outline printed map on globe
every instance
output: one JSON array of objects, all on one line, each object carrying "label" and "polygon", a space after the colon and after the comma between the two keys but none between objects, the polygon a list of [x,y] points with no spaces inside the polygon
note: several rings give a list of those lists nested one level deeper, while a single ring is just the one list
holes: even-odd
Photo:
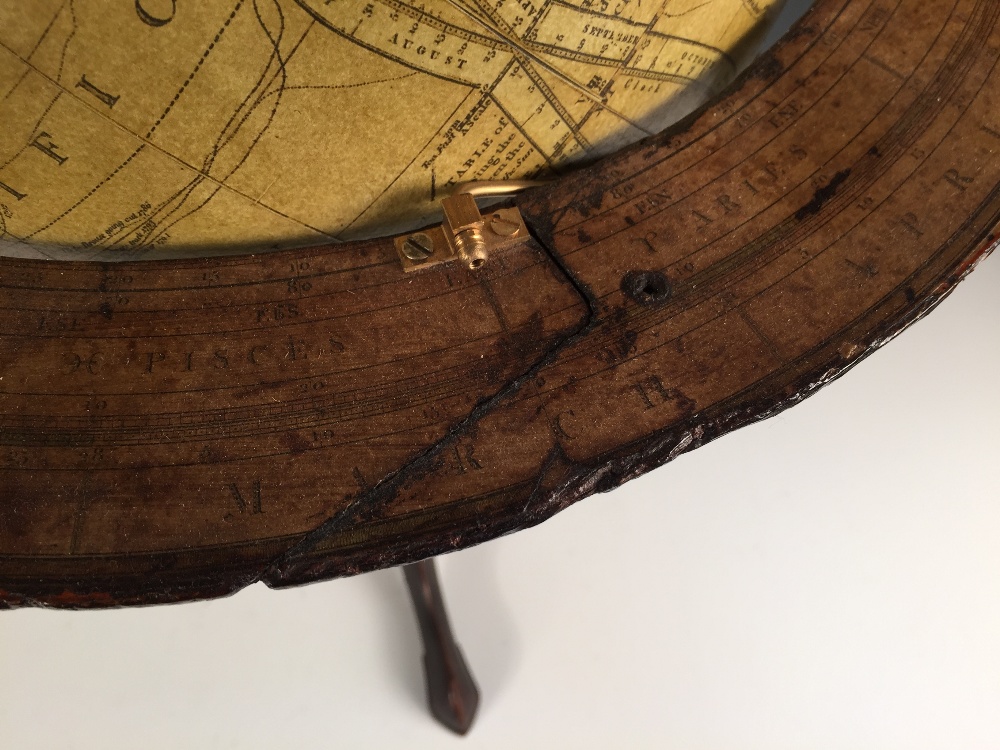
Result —
[{"label": "printed map on globe", "polygon": [[555,176],[570,166],[592,160],[659,130],[691,111],[739,73],[782,0],[300,0],[0,0],[0,254],[43,258],[116,260],[230,253],[334,242],[411,228],[434,219],[440,199],[460,182]]}]

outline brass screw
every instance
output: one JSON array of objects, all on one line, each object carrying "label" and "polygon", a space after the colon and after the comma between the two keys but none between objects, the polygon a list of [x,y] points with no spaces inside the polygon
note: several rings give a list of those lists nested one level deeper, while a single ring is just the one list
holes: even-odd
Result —
[{"label": "brass screw", "polygon": [[426,233],[418,233],[408,236],[402,246],[402,251],[406,258],[415,262],[422,262],[427,260],[434,252],[433,240]]},{"label": "brass screw", "polygon": [[494,214],[491,219],[490,228],[494,233],[503,236],[513,236],[518,232],[519,228],[518,224],[509,220],[498,214]]}]

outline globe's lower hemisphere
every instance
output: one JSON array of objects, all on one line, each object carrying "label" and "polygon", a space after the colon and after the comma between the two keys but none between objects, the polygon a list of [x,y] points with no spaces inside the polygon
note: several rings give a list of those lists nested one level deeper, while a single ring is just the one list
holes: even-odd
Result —
[{"label": "globe's lower hemisphere", "polygon": [[195,4],[158,0],[86,5],[45,0],[29,3],[0,0],[0,255],[48,258],[118,260],[238,253],[335,242],[410,228],[433,219],[439,199],[460,182],[555,175],[568,166],[595,159],[659,130],[689,112],[736,75],[783,0],[661,0],[657,2],[492,4],[463,0],[435,0],[430,5],[392,1],[212,0]]}]

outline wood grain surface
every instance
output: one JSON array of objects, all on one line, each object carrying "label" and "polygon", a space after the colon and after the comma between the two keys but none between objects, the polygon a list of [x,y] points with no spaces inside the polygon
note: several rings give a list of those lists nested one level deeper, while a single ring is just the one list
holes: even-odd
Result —
[{"label": "wood grain surface", "polygon": [[517,201],[536,240],[495,258],[479,273],[452,266],[403,275],[391,239],[233,259],[115,264],[0,260],[0,599],[5,605],[104,606],[172,601],[226,594],[257,580],[281,587],[408,562],[531,526],[585,496],[610,489],[720,435],[801,401],[932,308],[995,243],[1000,214],[1000,27],[1000,4],[990,1],[823,0],[722,98],[671,130]]}]

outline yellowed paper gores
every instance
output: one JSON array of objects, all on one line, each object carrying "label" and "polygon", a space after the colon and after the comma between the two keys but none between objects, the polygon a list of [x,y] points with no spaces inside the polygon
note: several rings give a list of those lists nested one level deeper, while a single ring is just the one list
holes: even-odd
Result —
[{"label": "yellowed paper gores", "polygon": [[556,175],[570,165],[595,158],[661,129],[693,109],[736,75],[784,0],[141,0],[0,0],[0,255],[110,260],[244,252],[373,236],[426,223],[437,215],[437,202],[458,182]]}]

